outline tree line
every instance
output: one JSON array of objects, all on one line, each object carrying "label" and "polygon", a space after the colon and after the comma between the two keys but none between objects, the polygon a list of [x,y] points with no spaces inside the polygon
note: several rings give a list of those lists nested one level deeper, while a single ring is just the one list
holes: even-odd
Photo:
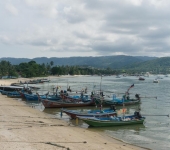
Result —
[{"label": "tree line", "polygon": [[109,67],[105,69],[101,68],[102,69],[92,67],[84,66],[67,66],[69,65],[63,66],[65,65],[60,66],[56,65],[55,67],[53,61],[52,61],[49,63],[44,64],[46,63],[39,64],[34,61],[27,62],[21,63],[18,65],[13,65],[8,61],[2,60],[0,63],[0,77],[7,76],[12,76],[19,77],[19,76],[27,78],[34,77],[45,77],[51,75],[59,75],[57,76],[64,75],[109,75],[116,75],[125,73],[126,74],[139,74],[147,72],[156,73],[154,74],[163,73],[165,74],[170,73],[168,68],[162,66],[159,69],[151,67],[147,67],[147,65],[144,66],[146,67],[134,67],[122,69],[113,69],[109,68]]},{"label": "tree line", "polygon": [[99,69],[90,67],[74,66],[53,66],[53,61],[52,61],[49,63],[43,64],[45,63],[39,64],[38,65],[35,61],[31,61],[27,63],[25,62],[18,65],[13,65],[8,61],[2,60],[0,63],[0,76],[12,76],[19,77],[19,76],[27,78],[34,77],[43,77],[51,75],[73,75],[104,75],[102,74],[110,75],[118,73],[116,71],[109,68],[105,69]]}]

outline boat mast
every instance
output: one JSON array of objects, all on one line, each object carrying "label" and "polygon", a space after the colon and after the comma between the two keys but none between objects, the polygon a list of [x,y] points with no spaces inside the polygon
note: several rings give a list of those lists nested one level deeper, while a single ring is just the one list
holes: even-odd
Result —
[{"label": "boat mast", "polygon": [[102,112],[102,106],[103,100],[103,96],[101,87],[102,83],[102,75],[101,75],[100,88],[100,109]]},{"label": "boat mast", "polygon": [[125,112],[124,103],[124,99],[123,101],[123,120],[125,117]]},{"label": "boat mast", "polygon": [[101,93],[101,89],[102,79],[102,74],[101,76],[100,87],[100,91]]}]

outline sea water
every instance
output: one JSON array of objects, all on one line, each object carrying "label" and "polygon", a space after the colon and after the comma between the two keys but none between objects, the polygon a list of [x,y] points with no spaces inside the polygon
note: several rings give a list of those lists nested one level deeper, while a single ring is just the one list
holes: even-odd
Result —
[{"label": "sea water", "polygon": [[[170,114],[170,78],[162,75],[163,79],[159,79],[159,83],[153,83],[153,80],[157,77],[155,76],[145,77],[145,81],[138,80],[138,77],[133,76],[129,76],[118,78],[115,76],[77,76],[79,77],[70,76],[59,78],[52,78],[50,83],[46,83],[38,86],[40,86],[42,91],[53,91],[53,87],[60,86],[61,89],[65,90],[70,86],[71,90],[79,93],[87,87],[87,91],[90,93],[93,89],[94,91],[100,90],[104,91],[104,95],[109,96],[113,96],[113,93],[119,97],[123,97],[122,96],[133,83],[135,85],[129,91],[130,97],[134,97],[135,94],[140,94],[141,100],[141,104],[129,106],[125,106],[127,110],[125,114],[133,114],[136,109],[140,108],[142,113],[146,118],[146,119],[143,125],[133,125],[112,127],[90,128],[89,129],[88,125],[79,120],[78,126],[97,132],[99,132],[107,135],[135,145],[156,150],[170,150],[170,118],[165,115]],[[43,109],[44,112],[56,117],[60,118],[61,117],[60,113],[61,109],[57,108],[58,109]],[[62,119],[71,123],[77,125],[75,120],[70,120],[66,114],[63,114]],[[72,109],[78,109],[84,111],[95,109],[95,107],[91,107],[77,108],[69,108]],[[121,106],[116,108],[118,110],[122,108]],[[164,116],[158,116],[162,114]]]}]

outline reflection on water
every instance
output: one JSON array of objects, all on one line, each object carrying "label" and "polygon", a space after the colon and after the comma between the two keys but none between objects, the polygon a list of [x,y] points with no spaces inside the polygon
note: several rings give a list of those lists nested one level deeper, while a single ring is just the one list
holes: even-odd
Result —
[{"label": "reflection on water", "polygon": [[[170,123],[170,119],[165,116],[151,116],[154,115],[165,115],[170,114],[170,92],[169,94],[170,88],[170,78],[165,78],[161,80],[158,84],[152,83],[155,77],[151,76],[145,79],[145,81],[139,81],[137,77],[129,77],[115,78],[113,75],[108,77],[102,77],[102,87],[103,91],[107,91],[104,95],[110,95],[114,92],[116,92],[118,96],[122,96],[122,92],[123,94],[134,82],[134,87],[130,91],[132,98],[137,92],[142,97],[151,97],[149,98],[142,98],[141,103],[142,104],[130,106],[126,106],[127,111],[125,112],[128,114],[133,114],[136,109],[141,108],[141,114],[147,115],[144,125],[135,125],[123,126],[111,127],[89,128],[87,124],[79,120],[77,125],[75,120],[71,120],[64,112],[62,115],[62,119],[68,121],[74,125],[81,127],[94,132],[99,132],[122,140],[136,145],[156,150],[166,150],[170,149],[170,129],[169,131]],[[100,88],[101,77],[97,76],[83,77],[78,77],[58,78],[51,80],[53,82],[37,86],[41,86],[41,90],[48,91],[52,91],[52,87],[61,86],[64,90],[69,85],[73,91],[80,90],[88,86],[88,91],[90,92],[93,90],[99,90]],[[57,118],[61,118],[61,109],[44,109],[42,105],[35,104],[35,108],[40,110]],[[74,108],[68,108],[71,109],[77,109],[83,111],[94,109],[98,109],[94,107]],[[121,109],[121,106],[116,106],[117,110]],[[95,84],[95,89],[93,88]]]}]

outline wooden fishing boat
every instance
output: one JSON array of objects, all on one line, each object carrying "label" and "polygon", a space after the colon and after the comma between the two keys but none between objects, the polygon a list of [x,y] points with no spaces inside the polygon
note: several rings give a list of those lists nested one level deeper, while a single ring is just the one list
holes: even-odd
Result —
[{"label": "wooden fishing boat", "polygon": [[77,116],[86,117],[94,117],[109,116],[117,116],[117,114],[115,110],[111,108],[108,109],[99,110],[95,110],[87,111],[86,112],[78,110],[74,110],[62,109],[62,112],[66,113],[69,117],[70,116],[71,119],[76,119]]},{"label": "wooden fishing boat", "polygon": [[27,101],[38,101],[38,96],[36,94],[32,94],[24,93],[24,95]]},{"label": "wooden fishing boat", "polygon": [[140,102],[140,100],[136,99],[129,99],[131,100],[117,101],[105,101],[104,100],[103,105],[111,105],[122,106],[123,104],[123,102],[126,106],[129,105],[133,105],[141,103]]},{"label": "wooden fishing boat", "polygon": [[54,101],[46,99],[42,99],[42,98],[40,99],[43,104],[45,108],[61,108],[76,107],[82,107],[89,106],[93,106],[95,105],[93,101],[88,102],[76,101],[62,100]]},{"label": "wooden fishing boat", "polygon": [[33,94],[31,90],[27,88],[24,88],[24,89],[20,91],[18,89],[18,91],[23,99],[30,100],[36,100],[34,101],[38,100],[38,96],[35,94]]},{"label": "wooden fishing boat", "polygon": [[61,94],[62,99],[64,99],[72,101],[81,101],[86,102],[91,101],[91,97],[90,99],[88,94],[78,95],[71,95],[73,96],[69,95]]},{"label": "wooden fishing boat", "polygon": [[130,115],[132,116],[116,117],[111,117],[113,116],[109,117],[85,117],[77,116],[78,118],[82,120],[90,126],[93,127],[102,127],[117,126],[130,125],[139,124],[143,124],[143,123],[145,119],[145,117],[139,117],[135,115]]},{"label": "wooden fishing boat", "polygon": [[1,90],[1,94],[4,95],[6,95],[10,92],[8,91],[7,91]]},{"label": "wooden fishing boat", "polygon": [[47,95],[42,95],[41,97],[42,99],[46,99],[54,101],[62,100],[61,99],[60,95],[49,95],[45,96]]},{"label": "wooden fishing boat", "polygon": [[[61,100],[61,97],[58,95],[40,95],[41,100],[42,99],[46,99],[54,101]],[[24,95],[27,101],[39,101],[39,98],[37,94],[30,94],[24,93]]]},{"label": "wooden fishing boat", "polygon": [[21,95],[9,95],[8,93],[7,97],[12,98],[21,98]]},{"label": "wooden fishing boat", "polygon": [[0,86],[0,90],[5,91],[14,92],[12,91],[21,90],[24,88],[20,86]]},{"label": "wooden fishing boat", "polygon": [[128,95],[124,94],[122,98],[117,98],[116,95],[112,96],[114,97],[110,99],[112,100],[106,99],[105,98],[105,97],[100,98],[94,97],[93,101],[94,100],[96,104],[96,105],[100,105],[102,104],[104,106],[108,106],[112,105],[121,106],[124,104],[125,105],[132,105],[139,104],[140,102],[140,98],[138,93],[137,95],[136,93],[135,98],[129,98],[131,97],[127,94]]},{"label": "wooden fishing boat", "polygon": [[46,99],[42,98],[37,92],[37,95],[39,99],[43,104],[45,108],[61,108],[76,107],[81,107],[90,106],[94,106],[95,104],[93,100],[87,101],[83,102],[85,101],[82,101],[82,99],[78,99],[71,97],[65,95],[68,93],[63,92],[61,93],[60,94],[61,99],[56,101],[52,100],[49,100],[47,97]]},{"label": "wooden fishing boat", "polygon": [[11,95],[20,95],[20,93],[16,91],[8,91],[0,90],[1,94],[4,95],[8,95],[6,96]]},{"label": "wooden fishing boat", "polygon": [[7,97],[14,98],[21,98],[21,94],[18,92],[8,92],[7,95]]},{"label": "wooden fishing boat", "polygon": [[20,94],[22,99],[26,99],[25,95],[23,94],[26,92],[22,91],[19,91],[18,89],[18,91]]}]

